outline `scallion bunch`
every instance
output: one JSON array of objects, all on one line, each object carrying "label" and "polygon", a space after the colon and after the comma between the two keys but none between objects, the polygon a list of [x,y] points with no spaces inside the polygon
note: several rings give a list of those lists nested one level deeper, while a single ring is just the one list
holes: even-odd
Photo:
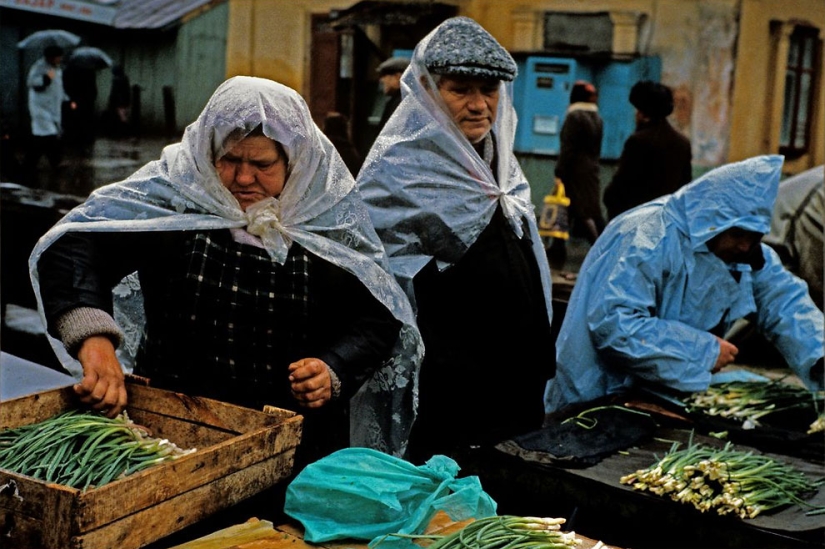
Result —
[{"label": "scallion bunch", "polygon": [[124,411],[115,418],[108,418],[97,413],[72,410],[37,423],[0,431],[0,468],[39,479],[85,490],[91,486],[99,486],[157,464],[195,451],[195,449],[183,450],[170,441],[151,437],[147,429],[132,422]]},{"label": "scallion bunch", "polygon": [[770,414],[790,410],[798,410],[815,414],[821,412],[825,403],[825,391],[812,392],[804,388],[784,383],[780,379],[768,382],[756,381],[736,381],[710,386],[706,391],[692,394],[685,400],[689,411],[699,411],[707,415],[729,418],[742,422],[743,428],[748,429],[760,426],[760,419]]},{"label": "scallion bunch", "polygon": [[820,514],[825,508],[808,505],[803,499],[816,491],[825,481],[821,480],[811,481],[803,474],[789,465],[762,455],[734,450],[729,442],[721,449],[693,444],[682,450],[678,450],[678,443],[674,443],[669,452],[659,461],[646,469],[639,470],[620,479],[620,483],[630,485],[637,490],[648,491],[661,496],[668,496],[675,501],[691,504],[702,513],[712,509],[721,515],[735,514],[742,518],[753,518],[761,513],[791,504],[795,504],[811,509],[808,514]]},{"label": "scallion bunch", "polygon": [[[398,537],[436,540],[427,549],[517,549],[567,549],[576,547],[582,543],[581,539],[576,537],[575,532],[561,532],[560,528],[566,519],[560,518],[523,517],[504,515],[478,519],[459,530],[448,535],[415,535],[391,534],[387,537]],[[374,549],[380,545],[380,541],[371,547]]]}]

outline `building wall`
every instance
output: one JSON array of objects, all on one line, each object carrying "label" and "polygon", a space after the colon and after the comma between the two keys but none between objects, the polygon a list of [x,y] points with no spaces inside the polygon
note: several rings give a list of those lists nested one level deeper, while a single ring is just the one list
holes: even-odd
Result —
[{"label": "building wall", "polygon": [[[776,46],[771,38],[771,23],[780,24],[798,21],[818,28],[820,41],[825,37],[825,0],[743,0],[737,49],[739,53],[732,97],[733,111],[731,127],[730,160],[737,160],[768,152],[777,152],[783,90],[785,61],[782,55],[772,63],[772,48]],[[817,88],[811,153],[800,158],[786,161],[786,171],[795,173],[812,166],[825,163],[825,88],[821,72]]]},{"label": "building wall", "polygon": [[[817,0],[586,0],[453,0],[460,14],[474,18],[512,52],[541,52],[544,12],[609,12],[614,22],[614,51],[659,56],[662,61],[662,81],[674,90],[676,106],[670,122],[692,140],[694,165],[699,171],[752,155],[777,152],[776,100],[781,102],[781,80],[782,69],[770,65],[770,21],[803,20],[825,30],[825,2]],[[227,75],[250,74],[276,79],[307,95],[311,15],[351,7],[355,2],[328,0],[296,0],[274,3],[263,0],[230,0],[230,22],[227,49]],[[818,84],[814,153],[785,165],[790,173],[824,161],[825,93],[821,78]]]},{"label": "building wall", "polygon": [[184,22],[177,35],[174,85],[176,108],[176,126],[181,129],[196,119],[216,88],[226,79],[226,67],[227,23],[229,16],[229,5],[224,3]]},{"label": "building wall", "polygon": [[342,9],[356,3],[352,1],[318,0],[292,0],[275,4],[267,0],[229,0],[229,21],[226,57],[226,76],[251,75],[272,79],[299,91],[304,95],[308,95],[309,55],[311,36],[310,18],[313,13],[324,14],[333,9]]}]

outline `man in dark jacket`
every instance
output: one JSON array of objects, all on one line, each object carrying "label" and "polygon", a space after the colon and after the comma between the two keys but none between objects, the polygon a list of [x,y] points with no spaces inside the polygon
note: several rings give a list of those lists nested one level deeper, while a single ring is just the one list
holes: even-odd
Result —
[{"label": "man in dark jacket", "polygon": [[631,89],[629,101],[636,109],[636,130],[625,142],[616,173],[604,192],[604,201],[610,220],[623,212],[660,196],[672,193],[692,180],[691,161],[692,157],[690,141],[670,125],[666,118],[673,110],[673,96],[669,87],[648,80],[637,82]]},{"label": "man in dark jacket", "polygon": [[377,70],[383,93],[387,96],[387,101],[384,106],[379,124],[379,132],[383,127],[389,118],[401,102],[401,93],[400,84],[401,76],[409,64],[409,60],[398,56],[387,59],[378,66]]}]

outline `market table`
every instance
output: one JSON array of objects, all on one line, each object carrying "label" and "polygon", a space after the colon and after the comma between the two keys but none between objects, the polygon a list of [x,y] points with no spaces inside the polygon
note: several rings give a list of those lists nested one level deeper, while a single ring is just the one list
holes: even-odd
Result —
[{"label": "market table", "polygon": [[[464,474],[477,474],[487,492],[499,503],[499,513],[514,514],[530,513],[568,518],[568,527],[578,533],[610,543],[635,549],[702,548],[805,548],[825,546],[825,515],[806,516],[804,510],[796,505],[749,519],[699,512],[691,506],[622,485],[619,480],[622,476],[650,466],[667,452],[675,440],[686,445],[689,440],[719,445],[721,441],[693,433],[688,429],[666,427],[658,430],[652,440],[612,455],[589,467],[568,468],[531,461],[495,448],[479,448],[456,458]],[[741,445],[735,445],[738,450],[762,453],[786,462],[805,473],[812,479],[825,477],[825,465],[791,456],[766,453]],[[821,488],[808,502],[819,507],[825,505],[825,488]]]},{"label": "market table", "polygon": [[[171,547],[170,549],[336,549],[367,549],[368,545],[364,542],[343,541],[327,542],[319,544],[308,543],[303,540],[303,531],[300,526],[294,523],[275,525],[267,521],[261,521],[254,518],[247,522],[230,527],[193,541]],[[453,521],[443,512],[437,512],[426,531],[427,534],[448,534],[458,530],[469,524],[473,520]],[[581,541],[580,549],[593,549],[597,547],[612,548],[592,539],[578,536]]]}]

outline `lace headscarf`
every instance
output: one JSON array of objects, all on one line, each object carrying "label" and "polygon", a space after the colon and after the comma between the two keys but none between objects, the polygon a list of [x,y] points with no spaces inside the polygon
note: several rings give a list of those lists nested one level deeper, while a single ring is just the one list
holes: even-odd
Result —
[{"label": "lace headscarf", "polygon": [[[181,142],[166,147],[158,161],[150,162],[126,180],[99,188],[40,239],[30,258],[30,272],[41,316],[45,322],[36,264],[41,255],[57,238],[68,232],[112,232],[227,229],[242,228],[259,238],[274,261],[282,265],[292,242],[355,275],[403,325],[393,356],[368,380],[352,400],[352,445],[367,446],[402,456],[417,400],[417,369],[424,351],[408,300],[391,275],[380,240],[375,233],[352,176],[332,144],[315,125],[305,102],[297,92],[273,81],[250,77],[232,77],[218,88],[196,121],[187,127]],[[289,160],[287,182],[280,196],[262,200],[243,211],[235,198],[223,185],[213,163],[259,125],[265,135],[282,145]],[[134,274],[115,289],[116,317],[130,340],[126,348],[134,350],[142,330],[142,301]],[[49,338],[64,366],[76,375],[83,371],[56,340]]]},{"label": "lace headscarf", "polygon": [[[492,128],[498,161],[496,174],[475,150],[451,116],[437,89],[436,80],[426,64],[429,44],[444,25],[469,24],[495,42],[485,30],[467,18],[453,18],[436,28],[416,46],[409,68],[401,75],[402,101],[376,140],[358,176],[358,186],[368,204],[373,221],[386,249],[394,272],[412,298],[412,278],[434,257],[440,269],[445,269],[459,260],[490,222],[499,203],[516,236],[522,237],[525,224],[530,234],[544,290],[548,319],[552,319],[550,271],[538,229],[529,185],[512,151],[517,119],[512,103],[512,83],[504,80],[500,84],[497,116]],[[477,73],[487,57],[481,54],[470,75],[485,76],[485,72]]]}]

